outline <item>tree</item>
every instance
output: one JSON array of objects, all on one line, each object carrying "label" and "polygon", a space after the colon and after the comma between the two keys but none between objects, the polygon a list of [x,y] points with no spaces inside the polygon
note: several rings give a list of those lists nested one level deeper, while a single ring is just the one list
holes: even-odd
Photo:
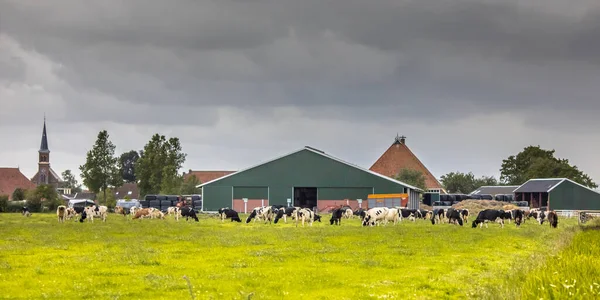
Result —
[{"label": "tree", "polygon": [[21,188],[16,188],[13,193],[12,196],[12,200],[15,201],[25,200],[27,193],[27,191]]},{"label": "tree", "polygon": [[411,185],[419,188],[426,191],[425,177],[423,173],[417,170],[410,169],[404,168],[393,178],[397,180]]},{"label": "tree", "polygon": [[110,188],[107,188],[105,194],[101,194],[97,196],[96,200],[100,203],[104,203],[108,208],[114,208],[116,205],[116,199],[114,191]]},{"label": "tree", "polygon": [[450,193],[469,193],[482,186],[495,186],[499,184],[495,177],[491,176],[483,176],[479,178],[475,178],[475,175],[471,172],[467,173],[463,173],[456,171],[458,172],[451,172],[442,176],[441,176],[440,180],[446,190]]},{"label": "tree", "polygon": [[200,188],[196,187],[201,183],[200,180],[193,174],[186,179],[185,180],[181,186],[180,193],[182,195],[200,194],[201,192]]},{"label": "tree", "polygon": [[140,154],[135,150],[131,150],[131,151],[123,153],[119,158],[119,167],[120,173],[122,178],[125,182],[132,183],[136,182],[135,167],[136,162],[140,158]]},{"label": "tree", "polygon": [[118,166],[118,159],[114,157],[115,145],[109,140],[109,136],[106,130],[104,130],[99,132],[93,149],[87,152],[86,164],[80,166],[81,176],[86,187],[88,187],[92,192],[97,193],[103,191],[103,199],[107,199],[106,193],[109,186],[113,186],[117,187],[122,185],[122,182]]},{"label": "tree", "polygon": [[0,195],[0,212],[7,212],[8,206],[8,195]]},{"label": "tree", "polygon": [[63,171],[61,175],[65,183],[65,188],[69,188],[73,191],[71,192],[79,193],[82,191],[81,186],[75,178],[76,177],[72,174],[71,170],[67,169],[68,170]]},{"label": "tree", "polygon": [[164,135],[155,134],[140,153],[140,157],[135,164],[135,174],[138,181],[138,185],[141,195],[163,193],[172,194],[178,192],[181,185],[182,177],[178,172],[185,161],[187,154],[183,153],[180,143],[178,138],[174,137],[167,140]]},{"label": "tree", "polygon": [[537,178],[567,178],[590,188],[597,188],[598,186],[588,175],[579,170],[577,166],[572,166],[567,159],[559,159],[554,156],[556,150],[549,150],[541,149],[540,146],[529,146],[516,155],[512,155],[502,161],[500,180],[504,183],[510,185],[520,185],[530,179]]},{"label": "tree", "polygon": [[58,206],[62,204],[59,198],[58,194],[56,190],[52,185],[48,185],[44,184],[38,186],[34,189],[30,191],[27,197],[27,204],[28,208],[32,211],[42,211],[42,207],[43,205],[47,206],[49,210],[55,210]]}]

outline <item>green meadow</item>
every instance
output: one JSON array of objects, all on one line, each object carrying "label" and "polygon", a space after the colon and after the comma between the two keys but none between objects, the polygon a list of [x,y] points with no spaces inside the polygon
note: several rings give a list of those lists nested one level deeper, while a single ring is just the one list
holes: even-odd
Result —
[{"label": "green meadow", "polygon": [[233,223],[228,220],[223,223],[214,217],[202,216],[199,222],[181,220],[177,222],[169,216],[166,220],[133,220],[110,213],[106,223],[100,221],[81,223],[71,220],[58,224],[55,214],[34,214],[28,218],[15,214],[0,214],[0,298],[13,299],[325,299],[555,299],[567,297],[597,299],[599,290],[600,232],[591,225],[581,229],[575,219],[561,218],[558,229],[528,221],[520,229],[509,223],[502,229],[497,223],[482,229],[445,224],[433,225],[426,220],[404,221],[397,225],[362,228],[358,219],[343,220],[341,226],[328,225],[329,216],[323,215],[323,223],[316,222],[312,227],[297,227],[289,219],[287,224]]}]

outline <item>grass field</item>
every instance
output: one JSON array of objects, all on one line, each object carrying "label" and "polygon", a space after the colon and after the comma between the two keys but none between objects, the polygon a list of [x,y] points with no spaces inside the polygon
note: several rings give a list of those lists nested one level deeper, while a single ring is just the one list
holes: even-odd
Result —
[{"label": "grass field", "polygon": [[[326,216],[312,227],[296,228],[293,224],[223,223],[214,218],[201,218],[200,222],[167,220],[129,220],[111,213],[106,223],[81,223],[70,221],[59,225],[54,214],[34,214],[30,219],[17,214],[0,214],[0,298],[21,299],[85,298],[104,299],[191,299],[191,293],[197,299],[471,299],[491,298],[507,299],[504,295],[511,293],[518,298],[540,299],[540,294],[527,294],[524,290],[559,284],[563,278],[560,274],[562,268],[569,268],[568,279],[590,276],[598,277],[598,241],[600,237],[597,230],[576,230],[576,220],[561,219],[558,230],[529,221],[519,229],[509,223],[503,230],[497,224],[475,229],[446,224],[434,225],[421,219],[415,223],[405,221],[395,226],[362,228],[359,220],[342,220],[342,226],[330,226]],[[577,266],[567,264],[567,260],[577,261]],[[587,281],[578,279],[584,289]],[[191,286],[183,279],[184,275],[189,278]]]}]

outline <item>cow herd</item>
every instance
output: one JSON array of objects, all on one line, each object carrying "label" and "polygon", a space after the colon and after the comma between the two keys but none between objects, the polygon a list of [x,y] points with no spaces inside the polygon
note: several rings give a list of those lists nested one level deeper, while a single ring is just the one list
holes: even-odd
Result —
[{"label": "cow herd", "polygon": [[[419,219],[430,220],[432,224],[448,223],[462,226],[468,222],[470,214],[468,209],[457,209],[453,208],[432,210],[399,208],[377,207],[365,210],[361,208],[354,210],[348,206],[336,206],[331,209],[330,225],[341,225],[342,219],[360,218],[363,226],[377,226],[391,223],[395,225],[405,219],[412,221]],[[513,222],[518,227],[527,220],[534,218],[540,225],[547,221],[551,227],[556,228],[558,224],[558,217],[555,211],[543,211],[539,209],[532,209],[528,211],[517,209],[506,210],[486,209],[479,212],[472,223],[472,228],[487,226],[489,222],[499,223],[503,229],[505,221],[509,223]],[[321,216],[314,212],[310,208],[294,207],[288,207],[281,205],[255,207],[246,218],[245,223],[260,221],[277,224],[282,218],[285,224],[290,217],[295,222],[296,226],[307,224],[311,227],[315,221],[321,222]],[[185,206],[168,207],[166,214],[155,208],[146,208],[132,207],[128,209],[117,206],[114,212],[125,216],[130,215],[132,220],[139,219],[165,219],[165,216],[172,215],[178,221],[182,217],[199,221],[195,209]],[[79,216],[82,223],[87,219],[92,222],[97,218],[105,222],[108,212],[108,207],[94,205],[83,208],[68,208],[62,205],[57,208],[58,223]],[[217,211],[218,216],[223,223],[227,219],[231,219],[231,222],[242,222],[238,212],[225,206]]]}]

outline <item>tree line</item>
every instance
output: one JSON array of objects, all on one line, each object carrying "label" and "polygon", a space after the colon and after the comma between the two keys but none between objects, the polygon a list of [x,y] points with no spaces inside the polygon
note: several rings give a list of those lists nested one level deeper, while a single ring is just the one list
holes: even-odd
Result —
[{"label": "tree line", "polygon": [[[501,175],[498,180],[493,176],[485,176],[477,177],[471,172],[466,173],[458,172],[451,172],[440,177],[440,182],[448,193],[462,193],[467,194],[482,186],[500,186],[521,185],[530,179],[539,178],[567,178],[592,189],[598,188],[598,186],[588,175],[584,173],[575,165],[571,165],[568,159],[559,158],[555,157],[555,150],[550,150],[542,149],[539,145],[525,147],[522,151],[503,160],[500,169]],[[427,190],[425,182],[425,175],[419,171],[408,169],[402,169],[394,178],[425,190]]]}]

